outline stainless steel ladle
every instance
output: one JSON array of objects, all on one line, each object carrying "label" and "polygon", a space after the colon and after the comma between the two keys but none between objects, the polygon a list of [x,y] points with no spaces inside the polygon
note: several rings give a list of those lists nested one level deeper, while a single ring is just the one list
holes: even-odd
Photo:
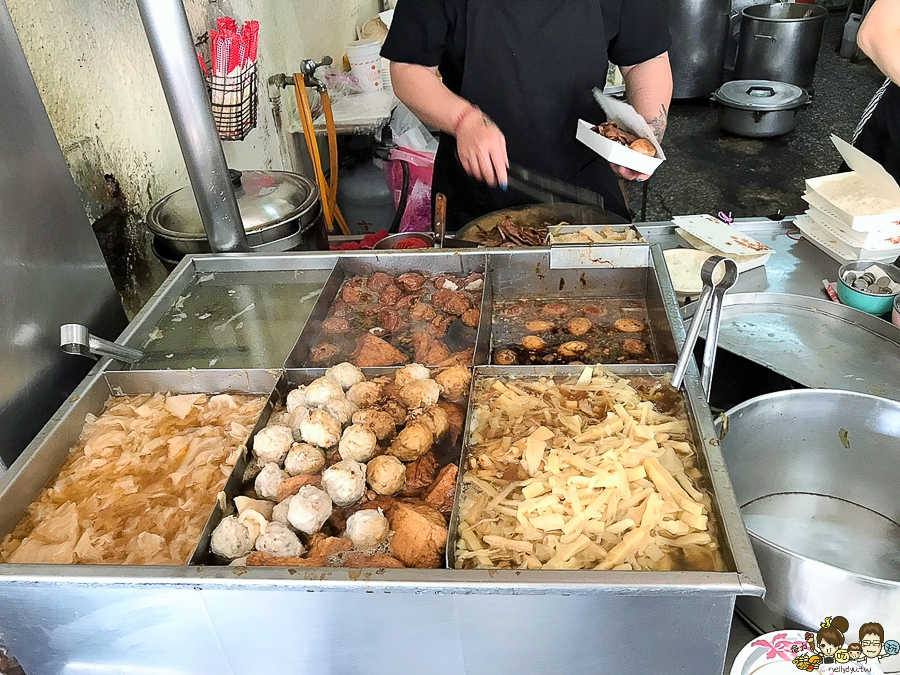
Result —
[{"label": "stainless steel ladle", "polygon": [[65,353],[86,356],[90,358],[98,359],[103,356],[108,356],[127,363],[134,363],[142,358],[143,352],[139,350],[123,346],[91,335],[87,327],[80,324],[65,324],[60,327],[60,347]]}]

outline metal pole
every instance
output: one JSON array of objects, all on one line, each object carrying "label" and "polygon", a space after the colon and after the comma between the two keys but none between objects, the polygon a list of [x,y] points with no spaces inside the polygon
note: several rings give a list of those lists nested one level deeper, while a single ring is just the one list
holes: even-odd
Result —
[{"label": "metal pole", "polygon": [[202,221],[213,252],[244,252],[249,248],[228,172],[225,158],[214,122],[205,84],[199,66],[182,0],[136,0],[166,97]]}]

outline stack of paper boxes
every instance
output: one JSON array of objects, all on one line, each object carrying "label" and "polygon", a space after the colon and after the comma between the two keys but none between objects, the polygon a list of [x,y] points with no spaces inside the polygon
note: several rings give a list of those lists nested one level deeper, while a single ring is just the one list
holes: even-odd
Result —
[{"label": "stack of paper boxes", "polygon": [[831,175],[807,180],[804,198],[810,208],[797,219],[797,226],[808,240],[838,261],[845,262],[863,259],[880,260],[892,260],[900,254],[900,186],[878,163],[835,136],[832,140],[852,171],[847,173]]}]

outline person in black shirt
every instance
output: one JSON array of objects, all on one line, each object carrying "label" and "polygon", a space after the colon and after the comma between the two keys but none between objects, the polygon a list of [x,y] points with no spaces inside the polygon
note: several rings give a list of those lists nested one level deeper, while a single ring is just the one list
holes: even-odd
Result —
[{"label": "person in black shirt", "polygon": [[900,80],[900,0],[877,0],[872,6],[859,30],[858,44],[888,78],[867,107],[854,135],[854,146],[879,162],[900,183],[900,88],[897,84]]},{"label": "person in black shirt", "polygon": [[[395,93],[422,121],[443,131],[436,159],[433,190],[448,195],[448,229],[455,230],[473,219],[494,210],[532,201],[505,188],[509,162],[600,192],[608,209],[630,219],[617,177],[640,181],[647,178],[623,167],[613,166],[574,138],[579,117],[595,124],[604,121],[602,111],[593,99],[592,88],[604,85],[609,60],[623,71],[628,100],[649,123],[660,140],[665,130],[673,83],[667,53],[671,41],[660,0],[399,0],[382,55],[392,62],[391,74]],[[434,76],[439,69],[442,81]]]}]

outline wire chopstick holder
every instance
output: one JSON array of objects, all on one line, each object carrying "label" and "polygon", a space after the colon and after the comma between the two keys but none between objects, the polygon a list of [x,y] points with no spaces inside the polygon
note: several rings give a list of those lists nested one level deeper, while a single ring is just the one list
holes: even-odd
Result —
[{"label": "wire chopstick holder", "polygon": [[231,17],[219,17],[216,29],[210,31],[210,67],[199,57],[206,81],[216,128],[222,140],[243,140],[257,124],[258,106],[258,74],[256,61],[257,57],[259,23],[253,20],[239,26]]}]

